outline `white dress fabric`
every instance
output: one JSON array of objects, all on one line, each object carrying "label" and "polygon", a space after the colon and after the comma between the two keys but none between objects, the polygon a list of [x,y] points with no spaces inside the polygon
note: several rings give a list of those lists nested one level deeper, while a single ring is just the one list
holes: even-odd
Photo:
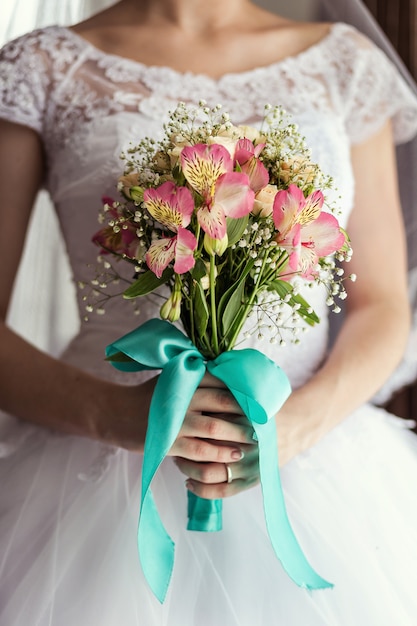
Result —
[{"label": "white dress fabric", "polygon": [[[369,404],[362,406],[311,449],[297,456],[280,471],[289,518],[306,556],[319,574],[334,584],[334,589],[309,592],[294,585],[274,555],[266,532],[259,486],[224,502],[224,529],[217,533],[190,532],[186,529],[186,494],[184,478],[168,458],[154,480],[153,489],[162,518],[176,545],[174,573],[167,598],[163,606],[153,597],[142,574],[137,556],[136,537],[140,492],[141,456],[85,439],[60,435],[2,414],[0,455],[0,626],[368,626],[414,626],[417,622],[417,596],[415,589],[417,506],[417,440],[404,422]],[[146,135],[159,136],[168,111],[180,100],[195,103],[204,98],[211,106],[221,102],[235,124],[258,124],[266,102],[280,104],[291,113],[312,148],[314,159],[335,179],[342,206],[342,224],[346,224],[355,193],[349,155],[350,146],[371,136],[391,117],[397,142],[408,141],[417,130],[417,103],[384,55],[351,27],[335,23],[322,41],[297,55],[267,66],[214,79],[206,76],[153,67],[102,52],[67,28],[55,26],[37,30],[4,46],[0,59],[0,117],[34,128],[43,137],[49,170],[45,184],[56,207],[76,281],[89,281],[95,273],[97,249],[91,242],[103,193],[117,198],[116,181],[122,166],[119,156],[123,149]],[[151,301],[140,302],[141,316],[135,317],[131,303],[116,298],[109,303],[104,317],[92,313],[61,357],[100,376],[131,385],[141,376],[119,373],[103,360],[104,346],[147,319],[159,315]],[[328,338],[328,314],[324,293],[316,287],[305,294],[323,321],[304,335],[300,344],[281,347],[252,339],[246,342],[266,353],[285,369],[294,387],[305,383],[325,356]],[[77,291],[81,321],[85,315],[84,291]]]}]

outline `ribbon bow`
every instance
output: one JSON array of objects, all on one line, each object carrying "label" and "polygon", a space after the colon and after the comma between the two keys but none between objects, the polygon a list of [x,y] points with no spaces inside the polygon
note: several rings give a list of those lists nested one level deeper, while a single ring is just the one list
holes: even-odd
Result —
[{"label": "ribbon bow", "polygon": [[[156,472],[178,436],[188,407],[197,388],[207,370],[227,386],[251,423],[259,446],[259,467],[267,530],[275,553],[288,574],[300,588],[317,589],[333,586],[315,572],[308,563],[291,528],[285,508],[278,467],[277,441],[274,416],[290,394],[290,384],[284,372],[272,361],[257,350],[247,349],[224,352],[208,363],[191,341],[177,328],[168,322],[158,319],[151,319],[138,328],[106,347],[107,358],[122,352],[124,359],[111,361],[113,366],[123,371],[161,370],[151,402],[144,450],[141,503],[138,530],[138,543],[139,555],[144,574],[155,596],[162,603],[166,596],[174,564],[174,543],[166,531],[159,516],[151,490],[151,483]],[[205,500],[188,492],[189,530],[221,530],[221,500]]]}]

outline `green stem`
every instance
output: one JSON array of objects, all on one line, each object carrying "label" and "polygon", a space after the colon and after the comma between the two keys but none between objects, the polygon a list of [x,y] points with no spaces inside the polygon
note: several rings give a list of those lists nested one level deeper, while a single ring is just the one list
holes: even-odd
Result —
[{"label": "green stem", "polygon": [[191,339],[194,345],[196,345],[195,329],[194,310],[194,298],[195,288],[191,279],[190,297],[189,300],[190,323],[190,329]]},{"label": "green stem", "polygon": [[212,337],[213,349],[216,355],[220,354],[219,353],[218,339],[217,320],[216,293],[215,295],[215,256],[211,254],[210,259],[210,273],[209,277],[210,289],[210,303],[211,311],[212,333]]},{"label": "green stem", "polygon": [[279,273],[282,268],[286,263],[288,259],[288,254],[285,252],[281,252],[274,258],[276,265],[274,269],[269,269],[265,275],[265,282],[269,282],[271,278],[272,280],[275,278],[280,280]]},{"label": "green stem", "polygon": [[219,356],[217,354],[213,352],[213,349],[211,345],[210,339],[206,333],[201,339],[201,346],[199,346],[199,348],[203,355],[209,359],[213,359],[217,356]]},{"label": "green stem", "polygon": [[257,294],[257,290],[255,288],[251,297],[246,305],[242,311],[241,316],[240,314],[240,319],[230,340],[228,349],[233,349],[239,334],[246,320],[248,314],[253,305],[253,303]]},{"label": "green stem", "polygon": [[266,256],[264,256],[263,263],[259,272],[256,283],[255,283],[252,294],[242,312],[240,316],[240,319],[230,340],[229,349],[233,348],[235,344],[239,334],[247,318],[248,313],[252,307],[255,300],[257,294],[260,290],[264,271],[266,264]]},{"label": "green stem", "polygon": [[247,259],[245,256],[236,266],[232,268],[231,275],[232,279],[235,275],[239,276],[241,268],[246,265],[247,261]]}]

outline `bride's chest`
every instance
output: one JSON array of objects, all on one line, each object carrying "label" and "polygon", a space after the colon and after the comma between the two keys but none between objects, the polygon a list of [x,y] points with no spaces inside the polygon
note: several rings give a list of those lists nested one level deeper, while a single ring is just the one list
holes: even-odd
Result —
[{"label": "bride's chest", "polygon": [[48,187],[56,199],[65,198],[66,189],[84,185],[95,186],[100,195],[110,179],[116,181],[124,168],[119,154],[146,137],[160,138],[169,114],[180,100],[194,105],[205,99],[209,107],[221,104],[228,113],[233,124],[261,125],[265,104],[281,105],[298,125],[312,152],[312,156],[326,174],[333,176],[344,204],[350,207],[353,189],[348,142],[342,112],[338,111],[324,81],[318,76],[313,80],[312,76],[285,66],[260,68],[247,74],[226,75],[221,79],[215,80],[203,75],[181,74],[169,68],[144,66],[111,56],[94,60],[80,59],[61,79],[51,93],[45,123],[45,141],[49,167]]}]

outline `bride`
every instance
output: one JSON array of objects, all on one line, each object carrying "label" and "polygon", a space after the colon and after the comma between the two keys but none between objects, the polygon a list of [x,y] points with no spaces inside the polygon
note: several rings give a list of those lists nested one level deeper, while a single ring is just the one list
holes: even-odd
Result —
[{"label": "bride", "polygon": [[[414,624],[417,617],[414,577],[417,506],[412,494],[417,476],[416,436],[400,427],[401,421],[368,403],[400,361],[410,328],[405,241],[396,175],[394,144],[409,141],[417,131],[417,100],[385,55],[355,29],[344,24],[295,22],[269,13],[247,1],[123,0],[73,28],[54,26],[34,31],[4,46],[0,59],[0,180],[1,190],[0,267],[1,354],[0,407],[10,417],[11,434],[21,433],[21,443],[13,453],[0,460],[0,479],[3,489],[0,517],[1,574],[0,623],[9,626],[120,625],[223,626],[330,626]],[[166,116],[179,100],[195,103],[204,98],[211,104],[223,103],[235,124],[259,124],[264,103],[282,104],[299,125],[323,170],[335,178],[344,223],[351,237],[354,253],[348,269],[359,278],[348,286],[347,313],[332,349],[328,349],[327,308],[321,290],[312,290],[307,297],[323,319],[297,346],[279,347],[247,341],[282,365],[295,390],[276,417],[282,483],[289,517],[308,560],[335,588],[310,592],[296,586],[286,575],[269,544],[258,481],[257,446],[230,393],[207,375],[193,398],[178,437],[152,485],[161,515],[176,544],[175,568],[165,604],[158,604],[145,581],[135,552],[141,466],[149,405],[156,377],[115,373],[103,359],[104,346],[158,312],[150,301],[142,305],[139,321],[128,303],[112,300],[104,317],[92,314],[58,360],[33,347],[6,325],[6,313],[34,199],[41,186],[48,190],[59,217],[75,280],[83,285],[93,278],[96,250],[91,243],[102,194],[114,195],[120,168],[119,155],[133,137],[159,136]],[[208,499],[226,498],[222,533],[186,532],[184,480],[191,492]],[[81,320],[86,316],[82,289],[77,294]]]}]

